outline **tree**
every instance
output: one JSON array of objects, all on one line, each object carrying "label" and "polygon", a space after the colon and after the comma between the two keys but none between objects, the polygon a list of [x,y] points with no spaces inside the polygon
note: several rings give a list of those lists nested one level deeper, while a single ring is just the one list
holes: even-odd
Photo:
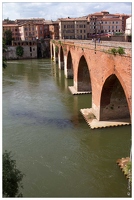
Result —
[{"label": "tree", "polygon": [[5,40],[6,44],[7,45],[11,45],[12,43],[13,38],[12,37],[12,32],[9,28],[9,30],[5,30],[4,35]]},{"label": "tree", "polygon": [[24,175],[24,174],[20,173],[22,172],[16,168],[16,161],[11,158],[12,156],[11,157],[11,152],[9,152],[5,151],[3,154],[3,197],[22,197],[22,193],[19,193],[19,187],[23,188],[22,184],[21,182]]},{"label": "tree", "polygon": [[17,46],[16,49],[16,55],[22,57],[24,52],[24,48],[21,46]]},{"label": "tree", "polygon": [[5,39],[3,39],[3,68],[6,68],[7,67],[6,60],[5,53],[7,50],[7,46],[5,44]]}]

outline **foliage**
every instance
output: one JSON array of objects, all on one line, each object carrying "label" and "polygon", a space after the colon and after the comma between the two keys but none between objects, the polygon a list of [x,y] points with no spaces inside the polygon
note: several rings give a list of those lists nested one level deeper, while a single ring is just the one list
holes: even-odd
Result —
[{"label": "foliage", "polygon": [[6,62],[6,58],[5,55],[4,55],[7,50],[7,47],[5,43],[6,43],[4,37],[3,40],[3,68],[6,68],[7,66]]},{"label": "foliage", "polygon": [[3,55],[3,68],[6,68],[7,66],[6,61],[7,61],[5,57]]},{"label": "foliage", "polygon": [[109,50],[108,49],[108,53],[110,53],[114,55],[116,55],[118,53],[120,55],[126,54],[125,53],[124,48],[122,47],[118,47],[118,48],[119,49],[113,48]]},{"label": "foliage", "polygon": [[58,53],[59,51],[59,47],[57,45],[55,48],[55,52]]},{"label": "foliage", "polygon": [[120,55],[125,54],[124,48],[123,47],[119,47],[117,51]]},{"label": "foliage", "polygon": [[59,41],[58,42],[61,46],[61,41]]},{"label": "foliage", "polygon": [[24,52],[24,50],[22,46],[17,46],[16,49],[16,55],[22,57]]},{"label": "foliage", "polygon": [[4,34],[5,42],[6,45],[11,45],[12,43],[13,38],[12,37],[12,32],[9,28],[9,30],[5,30]]},{"label": "foliage", "polygon": [[5,151],[3,154],[3,197],[22,197],[22,195],[23,194],[19,193],[19,187],[23,188],[22,184],[21,183],[22,179],[24,175],[24,174],[20,173],[22,172],[16,168],[16,161],[12,159],[10,154],[12,153],[10,152]]},{"label": "foliage", "polygon": [[115,48],[112,48],[111,51],[112,54],[115,55],[116,55],[117,51]]},{"label": "foliage", "polygon": [[119,32],[115,32],[114,35],[117,36],[123,35],[125,33]]},{"label": "foliage", "polygon": [[130,160],[126,165],[123,170],[124,170],[124,175],[125,173],[128,177],[131,183],[132,181],[132,162]]},{"label": "foliage", "polygon": [[42,37],[41,39],[41,43],[44,43],[44,39]]}]

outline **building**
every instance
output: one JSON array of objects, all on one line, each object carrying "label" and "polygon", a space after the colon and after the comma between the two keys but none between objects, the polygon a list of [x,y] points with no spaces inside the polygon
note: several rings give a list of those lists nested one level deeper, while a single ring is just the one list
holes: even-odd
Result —
[{"label": "building", "polygon": [[[19,58],[24,59],[31,58],[29,59],[33,58],[37,58],[37,41],[12,41],[12,46],[9,46],[6,53],[6,57],[7,61],[9,59],[17,59]],[[24,53],[22,57],[17,56],[16,53],[16,49],[18,46],[22,46],[24,50]]]},{"label": "building", "polygon": [[3,22],[3,37],[4,35],[4,31],[7,30],[11,30],[12,32],[12,36],[15,41],[22,40],[22,41],[27,40],[25,41],[30,40],[43,39],[47,37],[49,37],[49,24],[44,20],[46,19],[40,18],[34,18],[32,19],[16,19],[15,21],[5,20]]},{"label": "building", "polygon": [[126,21],[126,25],[125,34],[127,35],[131,35],[132,33],[132,17],[129,17]]},{"label": "building", "polygon": [[3,21],[3,31],[2,29],[3,33],[3,38],[4,36],[4,32],[7,30],[11,30],[12,32],[12,38],[15,40],[20,40],[21,39],[20,36],[19,27],[17,23],[14,22],[16,21],[12,21],[7,19]]},{"label": "building", "polygon": [[87,17],[72,18],[68,17],[69,18],[62,18],[58,19],[59,21],[59,38],[64,39],[86,39],[87,37]]},{"label": "building", "polygon": [[51,21],[51,24],[49,26],[50,38],[53,39],[59,39],[59,22],[57,21]]},{"label": "building", "polygon": [[102,11],[100,12],[99,12],[88,15],[88,20],[89,24],[88,31],[89,35],[91,35],[97,33],[110,33],[108,32],[114,33],[118,32],[123,33],[125,32],[126,23],[126,19],[130,17],[130,15],[120,14],[110,14],[110,13],[106,11]]},{"label": "building", "polygon": [[8,19],[3,21],[3,34],[5,32],[4,31],[10,29],[12,32],[13,39],[16,41],[22,40],[23,41],[29,41],[39,39],[39,40],[47,38],[56,39],[79,39],[83,40],[91,38],[93,35],[105,33],[125,33],[126,27],[126,20],[131,16],[129,15],[121,14],[117,13],[115,14],[111,14],[107,11],[100,11],[102,12],[97,12],[86,16],[74,18],[66,17],[68,18],[60,18],[56,21],[48,20],[43,19],[45,18],[20,19],[16,19],[15,21],[8,20]]}]

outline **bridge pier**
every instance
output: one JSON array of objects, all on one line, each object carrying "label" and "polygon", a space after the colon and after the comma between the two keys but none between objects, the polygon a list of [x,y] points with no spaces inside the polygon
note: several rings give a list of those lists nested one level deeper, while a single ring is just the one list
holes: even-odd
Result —
[{"label": "bridge pier", "polygon": [[73,70],[72,63],[68,63],[67,60],[67,56],[64,56],[64,74],[66,78],[73,78]]},{"label": "bridge pier", "polygon": [[58,59],[58,63],[59,69],[63,70],[64,68],[64,61],[62,59],[62,62],[59,54]]},{"label": "bridge pier", "polygon": [[131,118],[125,119],[127,118],[123,119],[109,120],[103,120],[99,121],[94,114],[94,110],[91,108],[87,108],[85,109],[80,109],[80,111],[87,123],[90,127],[91,129],[102,128],[109,127],[120,126],[125,125],[129,125],[131,124],[130,119]]}]

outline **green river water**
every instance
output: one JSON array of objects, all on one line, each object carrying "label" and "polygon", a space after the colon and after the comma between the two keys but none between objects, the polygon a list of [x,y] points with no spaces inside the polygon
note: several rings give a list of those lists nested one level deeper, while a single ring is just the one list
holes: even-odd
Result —
[{"label": "green river water", "polygon": [[128,192],[128,182],[116,162],[120,158],[129,156],[131,145],[131,126],[126,126],[97,129],[91,130],[84,119],[80,112],[80,108],[90,108],[91,104],[92,94],[80,95],[72,95],[67,87],[73,85],[73,79],[66,79],[64,76],[64,71],[58,69],[58,66],[49,59],[35,59],[33,60],[8,61],[7,67],[3,72],[3,95],[2,100],[3,134],[2,138],[3,150],[11,151],[13,156],[16,161],[17,168],[22,171],[25,175],[23,179],[23,185],[24,189],[22,189],[23,197],[97,197],[129,197]]}]

